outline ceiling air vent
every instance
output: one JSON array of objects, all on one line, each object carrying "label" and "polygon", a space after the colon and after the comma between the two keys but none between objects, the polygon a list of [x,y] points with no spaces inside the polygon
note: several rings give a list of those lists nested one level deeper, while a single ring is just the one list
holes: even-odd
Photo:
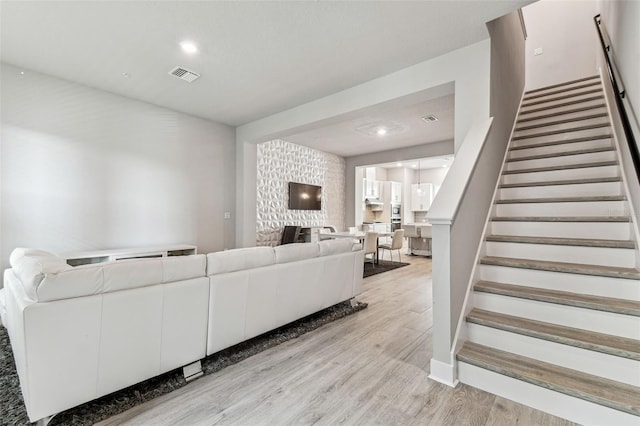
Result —
[{"label": "ceiling air vent", "polygon": [[428,115],[421,117],[421,119],[426,122],[433,122],[438,121],[438,118],[434,115]]},{"label": "ceiling air vent", "polygon": [[194,81],[195,80],[200,77],[200,75],[194,72],[181,67],[176,67],[169,72],[170,75],[180,78],[182,80],[189,82],[189,83]]}]

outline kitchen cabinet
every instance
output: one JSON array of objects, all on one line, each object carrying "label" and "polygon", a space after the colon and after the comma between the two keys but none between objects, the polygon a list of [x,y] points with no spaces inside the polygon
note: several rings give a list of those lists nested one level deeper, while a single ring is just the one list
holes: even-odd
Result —
[{"label": "kitchen cabinet", "polygon": [[412,192],[411,197],[411,211],[426,211],[429,209],[435,195],[434,192],[434,188],[433,184],[429,183],[424,183],[420,184],[412,184],[411,187]]},{"label": "kitchen cabinet", "polygon": [[390,193],[391,191],[390,200],[391,204],[401,204],[402,202],[402,183],[398,182],[390,182]]},{"label": "kitchen cabinet", "polygon": [[381,186],[382,182],[375,180],[365,178],[363,181],[363,200],[367,198],[380,198],[381,194]]}]

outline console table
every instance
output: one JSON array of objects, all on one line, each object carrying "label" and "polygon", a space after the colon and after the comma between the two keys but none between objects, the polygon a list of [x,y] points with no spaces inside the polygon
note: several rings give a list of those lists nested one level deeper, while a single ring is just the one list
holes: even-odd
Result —
[{"label": "console table", "polygon": [[192,245],[174,245],[172,246],[163,246],[121,249],[97,251],[93,251],[70,253],[63,254],[61,255],[70,266],[75,266],[98,263],[116,260],[136,258],[149,258],[175,256],[192,255],[197,254],[197,247]]}]

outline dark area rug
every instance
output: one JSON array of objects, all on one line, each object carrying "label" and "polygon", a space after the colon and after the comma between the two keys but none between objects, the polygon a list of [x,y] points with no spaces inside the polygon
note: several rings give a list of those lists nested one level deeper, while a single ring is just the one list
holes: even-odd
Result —
[{"label": "dark area rug", "polygon": [[379,263],[374,265],[372,263],[368,262],[365,263],[364,268],[363,277],[366,278],[370,276],[385,272],[409,265],[409,263],[379,260]]},{"label": "dark area rug", "polygon": [[[182,374],[182,369],[177,369],[71,409],[56,415],[48,425],[90,425],[125,411],[133,407],[184,386],[187,384]],[[212,355],[204,359],[202,365],[205,376],[214,373],[230,365],[237,363],[258,353],[300,336],[321,326],[367,308],[367,303],[359,302],[353,308],[348,300],[294,322]],[[25,425],[29,423],[24,404],[7,331],[4,327],[0,327],[0,425]]]}]

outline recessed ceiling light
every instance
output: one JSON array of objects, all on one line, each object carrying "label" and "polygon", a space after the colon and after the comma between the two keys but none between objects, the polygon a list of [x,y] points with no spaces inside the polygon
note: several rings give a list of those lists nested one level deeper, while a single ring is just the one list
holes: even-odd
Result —
[{"label": "recessed ceiling light", "polygon": [[398,167],[402,167],[402,163],[399,162],[395,165]]},{"label": "recessed ceiling light", "polygon": [[384,128],[379,128],[376,133],[381,136],[386,134],[387,132],[388,131]]},{"label": "recessed ceiling light", "polygon": [[193,54],[198,52],[198,48],[197,47],[193,42],[188,41],[184,41],[180,43],[180,45],[183,51],[189,54]]},{"label": "recessed ceiling light", "polygon": [[417,165],[415,164],[412,165],[413,168],[417,168]]},{"label": "recessed ceiling light", "polygon": [[126,72],[123,72],[122,75],[124,78],[129,78],[130,76],[130,74]]}]

